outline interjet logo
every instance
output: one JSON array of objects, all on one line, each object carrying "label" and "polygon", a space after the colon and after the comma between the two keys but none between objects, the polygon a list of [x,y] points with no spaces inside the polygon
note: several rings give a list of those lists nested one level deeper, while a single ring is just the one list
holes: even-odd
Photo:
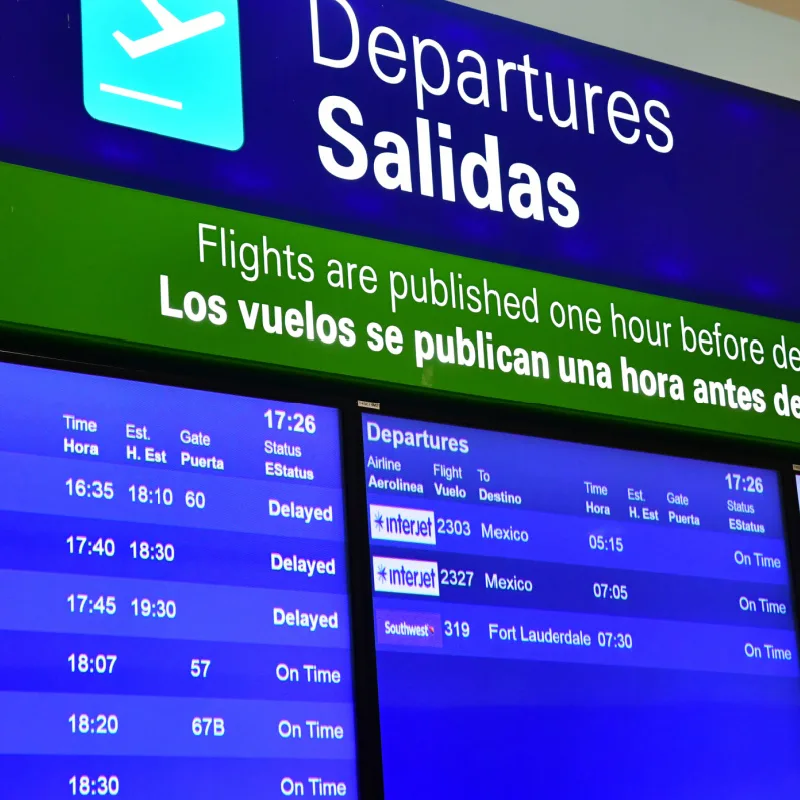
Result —
[{"label": "interjet logo", "polygon": [[372,539],[419,544],[436,545],[435,517],[433,511],[377,505],[370,505],[370,526]]},{"label": "interjet logo", "polygon": [[373,556],[373,575],[375,591],[381,592],[439,597],[438,566],[437,562],[402,559]]}]

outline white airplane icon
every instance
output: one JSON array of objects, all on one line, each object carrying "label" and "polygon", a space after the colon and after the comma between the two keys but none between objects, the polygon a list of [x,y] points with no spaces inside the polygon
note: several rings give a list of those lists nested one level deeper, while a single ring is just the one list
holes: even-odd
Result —
[{"label": "white airplane icon", "polygon": [[112,35],[132,59],[147,55],[219,28],[225,24],[225,17],[221,12],[217,11],[183,22],[170,12],[157,0],[141,0],[161,27],[160,31],[135,41],[118,30]]}]

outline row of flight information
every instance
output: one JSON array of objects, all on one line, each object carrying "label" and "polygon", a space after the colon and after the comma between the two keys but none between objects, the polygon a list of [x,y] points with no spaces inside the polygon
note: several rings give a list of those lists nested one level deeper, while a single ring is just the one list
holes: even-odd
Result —
[{"label": "row of flight information", "polygon": [[[231,798],[359,797],[340,417],[335,409],[10,364],[0,364],[0,762],[5,797]],[[798,685],[797,644],[777,473],[755,469],[400,419],[364,414],[362,427],[373,604],[386,798],[483,797],[498,790],[496,770],[516,772],[501,759],[489,780],[492,745],[508,759],[514,745],[538,746],[502,716],[511,709],[532,724],[544,691],[552,708],[579,686],[583,704],[617,703],[624,675],[729,675],[773,686]],[[429,757],[410,770],[404,743],[430,735]],[[485,749],[484,771],[466,773],[461,753]],[[634,685],[642,697],[657,698],[646,677]],[[525,791],[510,777],[506,797]],[[560,713],[554,727],[579,723]],[[782,703],[782,689],[772,689],[771,704]]]}]

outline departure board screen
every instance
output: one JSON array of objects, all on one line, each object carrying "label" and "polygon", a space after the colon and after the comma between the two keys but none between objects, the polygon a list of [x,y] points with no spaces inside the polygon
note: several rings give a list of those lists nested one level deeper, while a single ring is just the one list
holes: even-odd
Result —
[{"label": "departure board screen", "polygon": [[800,674],[777,473],[765,470],[370,415],[363,418],[383,760],[387,799],[495,798],[796,798],[800,777]]},{"label": "departure board screen", "polygon": [[0,363],[0,795],[5,798],[113,797],[158,800],[179,798],[241,800],[289,797],[357,797],[339,423],[336,410]]}]

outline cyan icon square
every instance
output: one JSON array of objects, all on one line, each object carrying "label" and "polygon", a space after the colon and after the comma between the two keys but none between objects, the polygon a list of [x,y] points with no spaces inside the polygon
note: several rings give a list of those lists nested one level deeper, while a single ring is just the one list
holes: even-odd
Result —
[{"label": "cyan icon square", "polygon": [[238,0],[81,0],[85,107],[90,115],[98,120],[223,149],[237,150],[244,144],[244,134]]}]

